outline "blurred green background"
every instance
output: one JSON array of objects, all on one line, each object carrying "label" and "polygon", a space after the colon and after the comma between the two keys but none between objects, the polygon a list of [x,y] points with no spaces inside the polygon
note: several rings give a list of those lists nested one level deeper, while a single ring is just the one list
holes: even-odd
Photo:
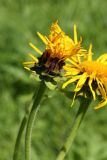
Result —
[{"label": "blurred green background", "polygon": [[[57,20],[64,31],[71,36],[73,36],[73,24],[76,23],[78,28],[79,36],[83,36],[83,45],[87,48],[91,42],[93,46],[93,51],[97,54],[93,57],[98,57],[102,53],[107,51],[107,4],[106,0],[101,1],[101,0],[53,0],[0,0],[0,160],[11,160],[16,137],[20,123],[25,112],[25,108],[30,102],[31,97],[38,85],[39,84],[32,79],[27,71],[23,69],[22,62],[28,58],[27,52],[32,51],[28,44],[31,41],[43,50],[44,46],[40,39],[37,37],[36,32],[39,31],[48,35],[51,24]],[[68,133],[74,117],[77,107],[70,108],[71,101],[62,94],[57,91],[52,93],[53,97],[43,101],[42,106],[39,112],[37,122],[33,130],[32,145],[32,160],[54,160]],[[107,160],[107,107],[101,109],[97,111],[93,109],[94,103],[89,109],[83,123],[80,128],[72,149],[67,156],[65,160]],[[22,142],[22,146],[19,159],[20,160],[24,159],[24,136]]]}]

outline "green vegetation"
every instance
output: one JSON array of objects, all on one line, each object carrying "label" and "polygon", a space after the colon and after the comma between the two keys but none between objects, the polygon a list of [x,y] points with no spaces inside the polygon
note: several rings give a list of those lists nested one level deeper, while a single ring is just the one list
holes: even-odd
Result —
[{"label": "green vegetation", "polygon": [[[56,0],[11,0],[0,0],[0,160],[11,160],[13,155],[13,150],[15,143],[15,141],[20,124],[25,112],[25,108],[29,105],[30,101],[35,89],[37,88],[38,84],[33,78],[30,78],[29,73],[23,69],[22,62],[26,60],[28,52],[32,52],[35,54],[29,46],[28,43],[31,41],[43,50],[44,46],[35,33],[39,31],[45,34],[49,33],[49,28],[52,22],[59,20],[59,23],[63,30],[70,35],[73,36],[73,24],[76,22],[79,35],[83,37],[83,44],[88,49],[89,43],[93,43],[93,50],[97,55],[93,57],[98,57],[102,53],[107,52],[107,21],[106,17],[107,13],[107,0],[93,0],[64,0],[60,1]],[[54,160],[67,135],[69,132],[69,127],[71,124],[78,107],[70,108],[71,101],[61,93],[57,91],[51,93],[49,90],[49,95],[52,94],[52,98],[45,97],[38,115],[38,119],[36,123],[36,127],[34,127],[32,141],[32,160]],[[90,107],[76,137],[73,148],[66,158],[66,160],[107,160],[107,117],[106,115],[107,107],[97,110],[93,109],[95,104],[93,103]],[[22,146],[19,159],[20,160],[24,159],[24,137],[22,140]],[[78,102],[74,103],[78,106]]]}]

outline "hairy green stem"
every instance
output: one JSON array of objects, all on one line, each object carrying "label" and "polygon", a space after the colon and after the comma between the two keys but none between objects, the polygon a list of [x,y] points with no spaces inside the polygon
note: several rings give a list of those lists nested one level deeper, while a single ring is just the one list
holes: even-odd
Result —
[{"label": "hairy green stem", "polygon": [[19,151],[21,142],[22,135],[24,131],[27,121],[27,115],[25,116],[24,117],[21,123],[18,134],[16,140],[14,151],[13,158],[13,160],[18,160]]},{"label": "hairy green stem", "polygon": [[27,124],[26,132],[25,139],[25,160],[30,160],[30,156],[31,144],[31,140],[32,130],[35,118],[36,118],[37,113],[40,106],[40,102],[45,91],[46,86],[45,85],[44,81],[41,81],[37,94],[34,100],[34,102],[32,106],[31,112],[30,112]]},{"label": "hairy green stem", "polygon": [[[18,160],[19,153],[21,142],[22,136],[25,129],[28,118],[29,112],[30,114],[30,109],[32,104],[30,104],[27,108],[24,116],[21,122],[17,136],[15,144],[13,156],[13,160]],[[36,90],[32,98],[32,102],[33,100],[34,99],[37,92],[37,90]]]},{"label": "hairy green stem", "polygon": [[85,99],[80,104],[80,105],[79,109],[77,113],[71,129],[70,133],[67,138],[66,141],[60,151],[56,159],[57,160],[63,160],[69,150],[72,145],[74,140],[77,133],[77,131],[82,121],[87,110],[90,103],[90,101]]}]

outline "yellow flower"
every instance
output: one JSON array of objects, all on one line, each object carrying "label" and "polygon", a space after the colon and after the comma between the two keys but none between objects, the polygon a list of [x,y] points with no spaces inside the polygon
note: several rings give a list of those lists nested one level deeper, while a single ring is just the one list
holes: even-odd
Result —
[{"label": "yellow flower", "polygon": [[56,74],[55,75],[59,74],[60,71],[65,63],[64,61],[68,58],[69,58],[76,55],[77,54],[81,54],[83,53],[83,49],[81,47],[81,40],[79,41],[77,40],[77,36],[76,25],[74,25],[74,40],[73,40],[63,32],[61,28],[59,27],[58,22],[54,22],[51,27],[49,36],[47,37],[38,32],[37,33],[40,38],[44,43],[46,47],[44,52],[40,51],[36,46],[31,43],[30,44],[31,47],[40,55],[39,58],[37,58],[31,54],[29,54],[32,59],[32,61],[28,62],[24,62],[24,65],[26,69],[31,70],[34,72],[39,72],[39,74],[43,74],[44,73],[52,75]]},{"label": "yellow flower", "polygon": [[60,59],[65,59],[70,57],[78,53],[80,53],[81,49],[81,41],[78,42],[77,37],[76,25],[74,25],[74,40],[72,39],[63,32],[59,26],[57,22],[53,24],[52,23],[50,34],[48,38],[46,36],[45,38],[47,42],[46,45],[46,49],[50,54],[50,56],[54,58],[56,57]]},{"label": "yellow flower", "polygon": [[78,63],[72,60],[68,60],[72,63],[70,64],[66,64],[64,67],[65,73],[66,71],[65,76],[70,79],[69,80],[63,84],[63,88],[64,88],[68,85],[74,82],[77,82],[75,90],[74,90],[76,94],[79,91],[81,91],[82,87],[86,85],[87,86],[89,86],[89,88],[92,94],[94,100],[96,99],[96,95],[100,94],[102,98],[102,100],[95,108],[97,109],[102,107],[106,105],[107,103],[107,55],[106,53],[102,55],[96,60],[92,60],[92,46],[91,44],[88,53],[84,59],[81,59],[81,61],[78,61]]}]

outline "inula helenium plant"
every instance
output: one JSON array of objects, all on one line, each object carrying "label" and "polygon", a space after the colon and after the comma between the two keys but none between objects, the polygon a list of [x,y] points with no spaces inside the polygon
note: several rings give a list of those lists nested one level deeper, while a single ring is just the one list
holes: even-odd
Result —
[{"label": "inula helenium plant", "polygon": [[[77,99],[81,102],[77,113],[75,117],[75,120],[71,128],[69,135],[68,135],[56,158],[56,160],[63,160],[73,143],[72,143],[76,135],[78,129],[90,104],[92,100],[96,100],[99,96],[102,100],[97,106],[93,106],[97,109],[104,107],[107,103],[107,53],[103,54],[96,60],[91,59],[93,55],[92,50],[92,45],[90,45],[89,50],[85,49],[82,45],[82,38],[78,39],[76,25],[74,25],[74,38],[67,35],[59,26],[57,22],[53,23],[50,29],[50,34],[46,36],[38,32],[37,33],[40,39],[41,39],[45,46],[45,50],[38,49],[36,45],[29,43],[30,47],[35,51],[35,55],[29,53],[31,60],[27,61],[23,63],[25,69],[35,76],[35,81],[38,77],[40,84],[33,97],[31,101],[32,107],[29,107],[22,121],[15,144],[13,160],[18,160],[20,145],[21,140],[24,129],[26,130],[25,137],[25,160],[31,160],[31,142],[33,125],[39,109],[41,105],[41,101],[44,95],[46,90],[49,83],[55,86],[54,90],[57,89],[62,92],[66,94],[66,88],[73,84],[75,86],[74,90],[71,90],[71,94],[72,96],[71,100],[73,106],[75,106],[74,100]],[[53,92],[53,90],[50,91]]]}]

